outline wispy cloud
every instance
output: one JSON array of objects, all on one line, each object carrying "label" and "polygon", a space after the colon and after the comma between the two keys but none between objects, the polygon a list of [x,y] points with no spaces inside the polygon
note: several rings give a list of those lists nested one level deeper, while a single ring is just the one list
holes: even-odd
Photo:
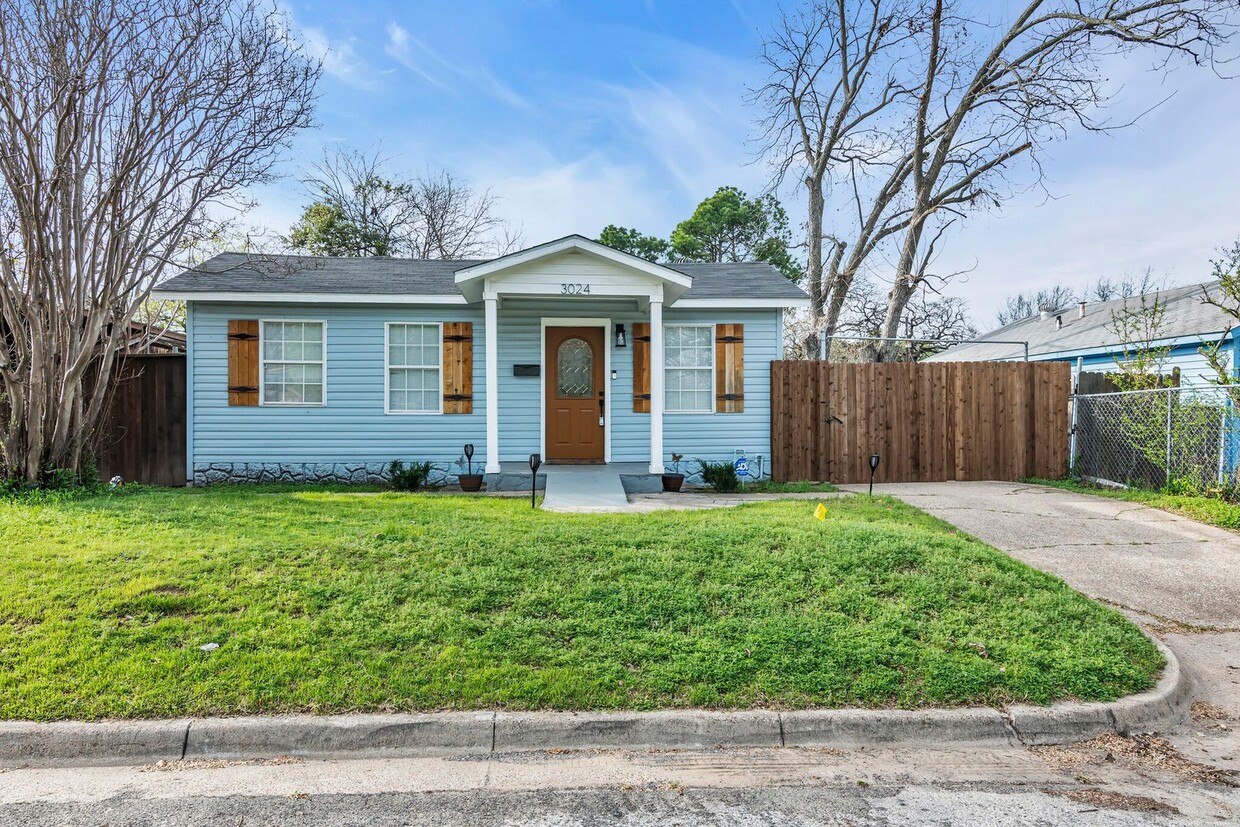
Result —
[{"label": "wispy cloud", "polygon": [[457,85],[462,83],[516,109],[530,110],[534,108],[530,102],[501,81],[485,66],[470,68],[449,60],[396,22],[390,22],[386,28],[388,37],[385,47],[385,54],[432,85],[457,96],[462,95]]},{"label": "wispy cloud", "polygon": [[334,40],[320,27],[299,25],[292,8],[288,3],[280,2],[278,6],[283,15],[285,22],[291,30],[299,32],[310,54],[322,62],[324,72],[329,76],[355,88],[370,91],[377,87],[377,73],[358,55],[354,45],[355,41],[350,38]]},{"label": "wispy cloud", "polygon": [[373,90],[377,85],[377,73],[359,57],[352,42],[348,40],[334,42],[320,29],[311,27],[301,30],[309,48],[322,62],[324,71],[330,76],[358,89]]},{"label": "wispy cloud", "polygon": [[385,53],[390,57],[432,85],[445,91],[456,94],[455,89],[424,68],[424,61],[418,58],[429,53],[428,49],[418,40],[410,35],[404,28],[393,22],[388,24],[387,29],[388,40],[385,46]]}]

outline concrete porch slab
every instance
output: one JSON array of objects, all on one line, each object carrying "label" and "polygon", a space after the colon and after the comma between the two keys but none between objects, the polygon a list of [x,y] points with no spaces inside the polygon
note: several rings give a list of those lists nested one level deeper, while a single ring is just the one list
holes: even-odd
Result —
[{"label": "concrete porch slab", "polygon": [[648,470],[643,463],[612,463],[599,465],[544,465],[540,470],[546,474],[546,489],[542,507],[546,510],[556,512],[626,512],[632,510],[620,476],[644,473]]}]

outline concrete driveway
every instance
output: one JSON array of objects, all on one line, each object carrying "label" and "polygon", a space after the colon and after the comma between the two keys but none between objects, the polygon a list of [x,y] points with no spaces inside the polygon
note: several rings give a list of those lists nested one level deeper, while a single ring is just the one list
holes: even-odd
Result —
[{"label": "concrete driveway", "polygon": [[[1058,576],[1083,593],[1156,619],[1200,627],[1240,630],[1240,536],[1138,504],[1040,486],[999,482],[951,482],[875,485],[875,493],[894,496],[941,519],[1035,567]],[[853,491],[865,491],[864,486],[844,486]]]},{"label": "concrete driveway", "polygon": [[[939,518],[1037,568],[1062,578],[1076,590],[1114,605],[1169,646],[1193,681],[1194,719],[1168,738],[1187,758],[1226,768],[1240,767],[1240,625],[1240,536],[1138,504],[1040,486],[1000,482],[941,483],[875,485],[875,493],[894,496]],[[863,486],[843,486],[863,493]]]}]

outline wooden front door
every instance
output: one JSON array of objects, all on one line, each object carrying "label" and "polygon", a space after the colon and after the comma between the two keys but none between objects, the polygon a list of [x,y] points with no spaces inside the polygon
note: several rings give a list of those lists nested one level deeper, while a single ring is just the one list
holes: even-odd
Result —
[{"label": "wooden front door", "polygon": [[546,461],[551,462],[604,462],[604,421],[605,398],[604,367],[605,330],[599,327],[548,327],[545,332],[546,340],[545,393]]}]

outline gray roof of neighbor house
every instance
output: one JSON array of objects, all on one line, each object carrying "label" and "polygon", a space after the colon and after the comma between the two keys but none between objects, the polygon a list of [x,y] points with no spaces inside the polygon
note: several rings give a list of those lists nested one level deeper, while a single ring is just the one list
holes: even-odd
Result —
[{"label": "gray roof of neighbor house", "polygon": [[[430,260],[395,258],[325,257],[223,253],[160,284],[158,290],[183,294],[227,292],[232,293],[296,294],[300,293],[403,294],[438,296],[459,295],[455,272],[487,260]],[[704,299],[776,299],[805,300],[806,293],[784,277],[772,266],[763,262],[747,263],[679,263],[659,265],[693,278],[692,286],[681,298]]]},{"label": "gray roof of neighbor house", "polygon": [[[1005,344],[998,342],[1028,342],[1030,358],[1052,354],[1103,350],[1125,344],[1114,331],[1113,315],[1127,308],[1134,311],[1140,308],[1141,296],[1086,304],[1083,317],[1079,315],[1079,305],[1074,305],[1053,311],[1045,319],[1039,314],[987,333],[972,342],[955,346],[929,357],[926,361],[982,361],[1023,358],[1023,347],[1018,344]],[[1190,337],[1218,338],[1240,323],[1227,313],[1203,301],[1205,290],[1218,295],[1218,282],[1206,284],[1194,284],[1146,294],[1150,305],[1155,299],[1165,307],[1162,322],[1154,336],[1160,341]],[[1062,319],[1062,328],[1056,321],[1057,316]]]}]

